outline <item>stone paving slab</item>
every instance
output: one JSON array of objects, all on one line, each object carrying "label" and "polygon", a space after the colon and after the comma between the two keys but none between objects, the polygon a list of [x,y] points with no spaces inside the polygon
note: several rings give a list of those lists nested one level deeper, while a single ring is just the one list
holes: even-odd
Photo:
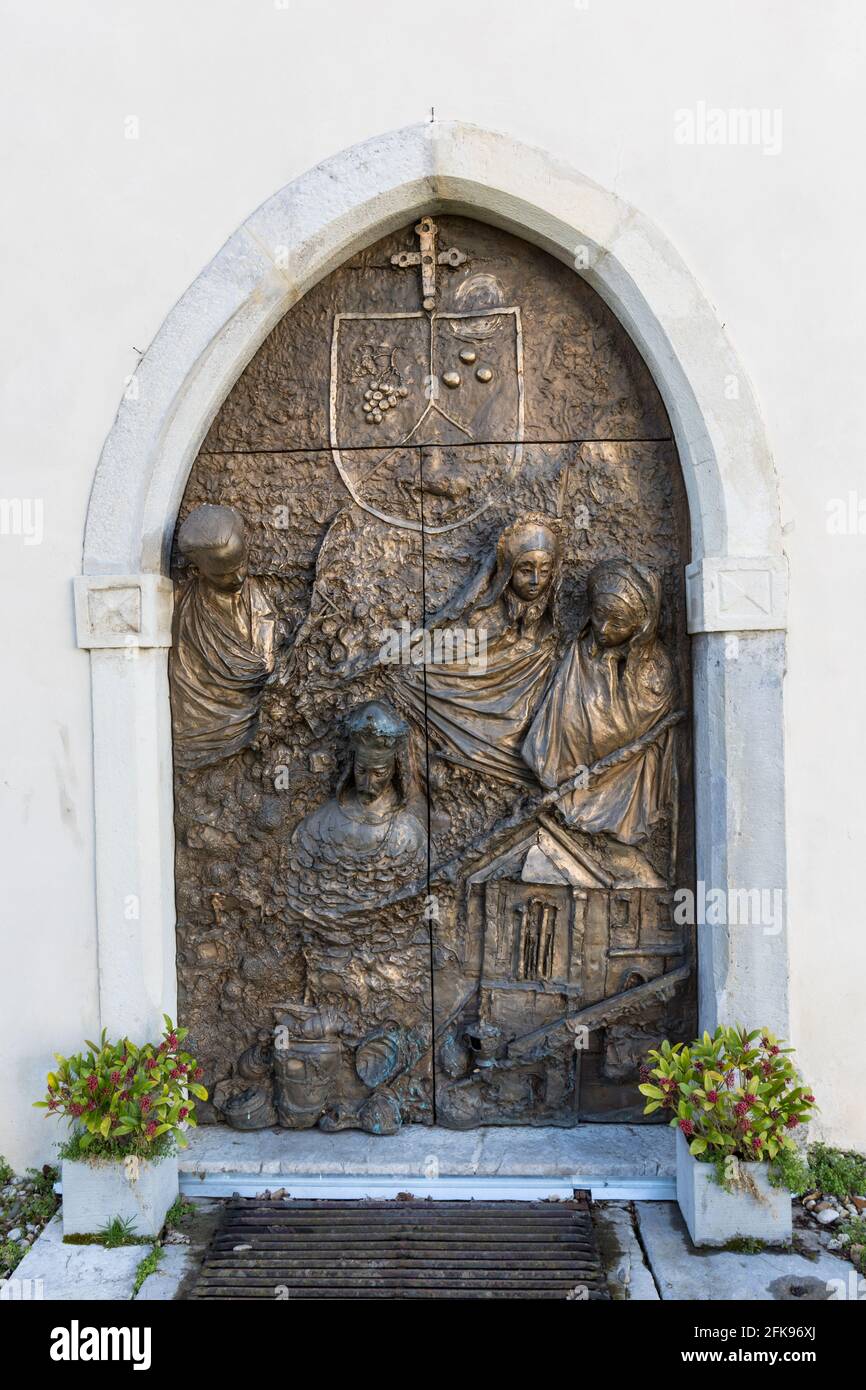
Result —
[{"label": "stone paving slab", "polygon": [[145,1279],[135,1301],[168,1301],[185,1298],[198,1270],[214,1230],[221,1218],[223,1207],[222,1202],[199,1201],[194,1202],[194,1211],[183,1219],[181,1233],[167,1236],[163,1248],[163,1257],[156,1271]]},{"label": "stone paving slab", "polygon": [[189,1246],[175,1246],[164,1246],[164,1254],[156,1271],[145,1279],[136,1297],[136,1301],[170,1301],[175,1299],[184,1280],[200,1262],[201,1252]]},{"label": "stone paving slab", "polygon": [[593,1206],[592,1212],[594,1228],[611,1296],[614,1301],[660,1301],[659,1293],[645,1259],[635,1231],[632,1213],[625,1204],[604,1202]]},{"label": "stone paving slab", "polygon": [[[119,1301],[132,1299],[136,1272],[141,1261],[149,1252],[150,1245],[131,1245],[109,1250],[100,1245],[68,1245],[63,1243],[62,1219],[59,1211],[46,1226],[13,1273],[8,1296],[14,1297],[15,1282],[30,1281],[28,1297],[42,1297],[47,1301]],[[41,1295],[36,1291],[41,1280]]]},{"label": "stone paving slab", "polygon": [[653,1277],[663,1300],[736,1301],[837,1301],[855,1297],[856,1273],[850,1263],[826,1251],[812,1259],[794,1252],[768,1250],[753,1255],[694,1248],[676,1203],[659,1202],[653,1203],[637,1202],[635,1206],[639,1231]]},{"label": "stone paving slab", "polygon": [[[573,1186],[603,1189],[611,1183],[644,1182],[646,1197],[670,1197],[675,1176],[674,1134],[667,1126],[591,1125],[572,1128],[495,1127],[464,1132],[435,1127],[409,1126],[386,1139],[354,1131],[326,1134],[314,1129],[305,1131],[267,1130],[244,1134],[221,1126],[206,1126],[191,1132],[189,1147],[180,1154],[181,1185],[186,1194],[217,1194],[221,1176],[244,1192],[265,1184],[273,1188],[284,1187],[293,1195],[337,1194],[335,1179],[348,1188],[353,1182],[383,1196],[388,1185],[410,1184],[415,1195],[456,1195],[456,1183],[469,1195],[481,1195],[480,1180],[519,1196],[522,1183],[530,1196],[536,1183],[553,1195],[569,1195]],[[200,1187],[195,1178],[209,1180]],[[477,1194],[466,1183],[478,1185]]]}]

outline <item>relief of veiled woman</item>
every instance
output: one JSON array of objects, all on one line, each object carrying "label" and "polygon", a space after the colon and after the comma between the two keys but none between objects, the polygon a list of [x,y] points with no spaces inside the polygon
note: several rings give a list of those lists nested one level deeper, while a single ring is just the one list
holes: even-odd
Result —
[{"label": "relief of veiled woman", "polygon": [[[624,559],[602,562],[591,571],[588,582],[590,616],[560,664],[523,745],[523,756],[544,787],[554,788],[597,761],[640,740],[673,711],[676,691],[670,659],[658,637],[661,591],[659,574]],[[635,845],[645,840],[669,806],[672,798],[673,728],[668,726],[582,787],[566,794],[558,805],[568,823],[589,833],[605,832],[624,844]]]},{"label": "relief of veiled woman", "polygon": [[399,670],[399,696],[427,726],[431,737],[446,755],[488,775],[531,786],[537,782],[519,753],[534,713],[554,669],[555,645],[551,609],[559,584],[560,544],[554,522],[541,515],[532,515],[505,528],[481,568],[426,625],[434,634],[448,628],[468,630],[486,643],[485,657],[429,662],[424,671],[407,667]]}]

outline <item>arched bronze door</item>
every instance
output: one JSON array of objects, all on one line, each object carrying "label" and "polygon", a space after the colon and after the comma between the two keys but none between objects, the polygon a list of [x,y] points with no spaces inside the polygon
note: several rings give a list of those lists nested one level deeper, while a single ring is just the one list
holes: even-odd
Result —
[{"label": "arched bronze door", "polygon": [[693,882],[690,677],[683,594],[689,535],[684,489],[666,412],[638,352],[597,295],[569,268],[509,234],[468,219],[423,217],[352,258],[306,295],[272,332],[223,404],[191,472],[173,550],[177,597],[171,681],[174,728],[179,1002],[214,1091],[207,1116],[240,1127],[359,1127],[385,1135],[403,1124],[557,1124],[641,1117],[635,1067],[645,1048],[694,1028],[694,939],[672,919],[672,889]]}]

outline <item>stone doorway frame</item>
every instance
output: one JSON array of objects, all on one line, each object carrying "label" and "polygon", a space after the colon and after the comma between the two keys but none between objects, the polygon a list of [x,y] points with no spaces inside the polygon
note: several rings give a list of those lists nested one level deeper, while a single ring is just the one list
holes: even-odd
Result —
[{"label": "stone doorway frame", "polygon": [[167,674],[172,602],[168,559],[176,517],[193,461],[221,403],[271,329],[305,292],[354,253],[426,212],[469,215],[518,235],[575,268],[604,299],[641,352],[663,397],[673,429],[689,501],[693,558],[686,571],[688,624],[693,646],[697,882],[727,894],[779,889],[783,916],[771,925],[698,925],[699,1027],[742,1021],[788,1035],[788,976],[782,687],[787,580],[776,479],[760,415],[747,379],[705,295],[664,235],[628,204],[536,149],[459,122],[435,122],[375,137],[319,164],[266,201],[225,244],[169,314],[133,377],[102,451],[88,508],[81,575],[74,580],[78,643],[91,658],[100,1027],[134,1036],[152,1034],[176,1005],[172,759]]}]

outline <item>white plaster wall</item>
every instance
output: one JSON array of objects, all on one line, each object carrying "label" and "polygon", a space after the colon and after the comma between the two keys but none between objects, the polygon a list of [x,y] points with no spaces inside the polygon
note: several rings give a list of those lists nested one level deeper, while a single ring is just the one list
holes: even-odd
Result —
[{"label": "white plaster wall", "polygon": [[[833,1139],[866,1145],[857,1029],[866,992],[866,945],[858,890],[864,838],[862,687],[866,684],[861,597],[866,581],[866,536],[827,534],[827,500],[866,486],[860,430],[866,290],[862,271],[864,22],[857,0],[766,0],[695,6],[693,0],[615,1],[440,0],[434,8],[388,0],[365,7],[349,0],[164,0],[104,5],[97,0],[7,0],[1,102],[6,210],[0,222],[4,287],[1,497],[42,498],[46,516],[42,545],[0,534],[0,614],[3,648],[0,1018],[0,1149],[18,1164],[48,1157],[49,1124],[29,1108],[54,1049],[67,1050],[97,1027],[89,657],[75,647],[70,577],[80,569],[81,538],[95,464],[128,376],[177,298],[251,210],[286,182],[345,146],[425,118],[460,119],[537,144],[635,205],[668,236],[700,281],[750,373],[779,471],[791,575],[786,719],[793,1036]],[[719,107],[758,107],[782,112],[782,151],[677,144],[674,112],[702,101]],[[125,139],[130,116],[139,120],[139,139]]]}]

